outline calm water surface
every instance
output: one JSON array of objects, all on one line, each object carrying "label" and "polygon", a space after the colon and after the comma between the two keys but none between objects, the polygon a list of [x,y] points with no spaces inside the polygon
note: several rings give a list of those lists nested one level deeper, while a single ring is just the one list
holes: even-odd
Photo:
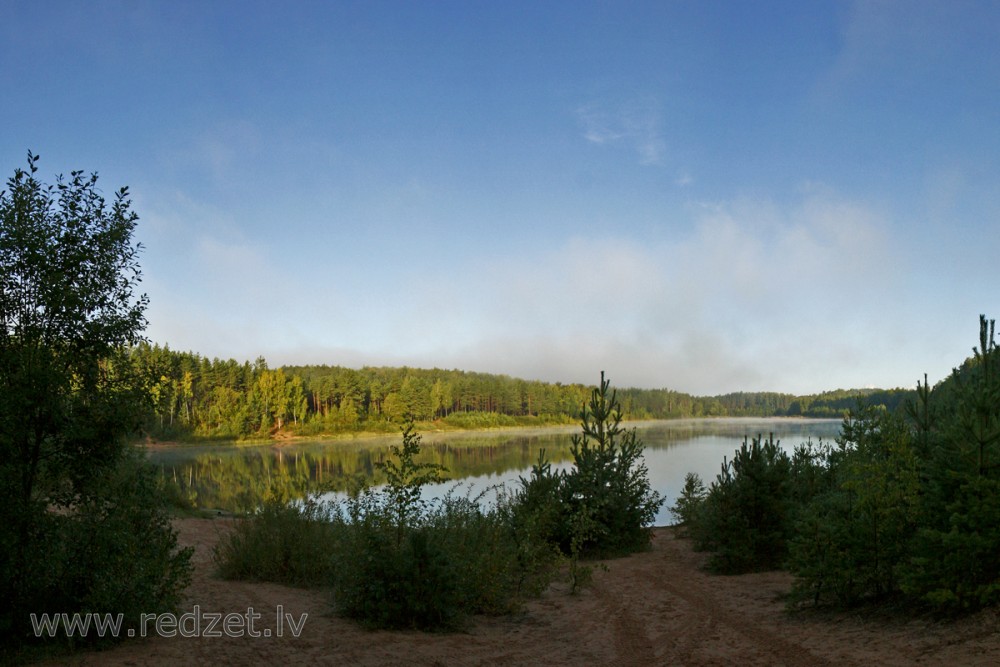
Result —
[{"label": "calm water surface", "polygon": [[[311,493],[341,494],[354,483],[378,484],[383,482],[374,464],[386,458],[389,445],[402,442],[398,437],[314,442],[283,446],[206,446],[180,447],[150,452],[150,458],[166,481],[196,507],[240,511],[251,509],[271,494],[296,499]],[[674,503],[688,471],[698,473],[707,484],[716,478],[724,457],[730,457],[746,437],[773,434],[787,452],[805,441],[832,441],[839,433],[841,420],[779,419],[733,419],[662,420],[632,423],[645,446],[644,457],[652,487],[667,499],[655,523],[662,526],[671,523],[668,508]],[[458,484],[458,492],[476,494],[497,484],[516,485],[519,477],[528,475],[542,448],[555,469],[571,468],[570,439],[579,427],[489,433],[423,434],[421,459],[445,465],[450,482],[425,488],[425,497],[439,496]]]}]

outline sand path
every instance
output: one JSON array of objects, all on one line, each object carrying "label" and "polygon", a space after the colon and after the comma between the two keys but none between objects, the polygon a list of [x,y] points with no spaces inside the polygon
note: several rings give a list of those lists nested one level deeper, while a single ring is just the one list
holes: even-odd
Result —
[{"label": "sand path", "polygon": [[[181,543],[195,546],[195,578],[180,611],[188,612],[197,604],[202,612],[245,613],[249,606],[261,615],[254,629],[271,637],[153,637],[131,640],[108,651],[80,654],[48,664],[132,666],[213,664],[298,666],[303,665],[549,665],[578,667],[582,665],[787,665],[791,667],[833,665],[1000,665],[1000,613],[986,612],[951,623],[844,614],[785,613],[780,596],[791,584],[787,573],[765,573],[731,577],[711,576],[700,570],[705,555],[692,552],[688,541],[676,537],[672,529],[657,529],[651,551],[607,562],[608,572],[595,571],[593,584],[578,595],[569,595],[567,584],[557,583],[516,617],[474,619],[465,632],[445,634],[410,632],[367,631],[330,614],[328,592],[272,585],[221,581],[212,575],[211,548],[230,525],[227,520],[183,519],[176,522]],[[299,637],[293,636],[287,622],[279,638],[274,614],[279,604],[294,622],[308,614]]]}]

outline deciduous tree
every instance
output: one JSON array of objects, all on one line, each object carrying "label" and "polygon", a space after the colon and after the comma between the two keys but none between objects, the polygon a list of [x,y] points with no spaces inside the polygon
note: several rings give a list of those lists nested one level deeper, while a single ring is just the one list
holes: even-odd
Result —
[{"label": "deciduous tree", "polygon": [[[24,636],[30,609],[51,601],[53,596],[65,604],[59,611],[71,612],[73,604],[95,604],[95,574],[77,571],[95,555],[82,554],[71,539],[83,523],[99,548],[129,549],[124,570],[108,573],[101,599],[110,600],[126,585],[151,594],[148,612],[175,593],[174,575],[181,575],[187,562],[169,560],[173,534],[165,534],[166,554],[149,552],[159,541],[150,539],[127,543],[112,534],[100,534],[101,526],[110,525],[103,513],[119,499],[125,512],[144,504],[154,516],[157,511],[151,495],[114,496],[108,485],[127,456],[124,435],[139,425],[150,391],[138,385],[125,349],[141,340],[147,297],[137,292],[140,279],[139,244],[132,240],[138,216],[132,211],[127,188],[120,189],[109,204],[97,189],[97,176],[76,171],[48,186],[36,178],[38,157],[28,153],[28,170],[17,169],[0,196],[0,596],[5,602],[0,617],[0,638]],[[153,583],[148,581],[150,559],[159,559]],[[151,519],[148,523],[169,532],[169,526]],[[114,482],[123,494],[129,484]],[[144,481],[138,486],[147,491],[153,488]]]}]

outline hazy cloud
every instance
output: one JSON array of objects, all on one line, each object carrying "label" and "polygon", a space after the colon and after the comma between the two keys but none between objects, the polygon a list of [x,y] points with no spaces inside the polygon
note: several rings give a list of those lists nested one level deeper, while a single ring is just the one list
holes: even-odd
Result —
[{"label": "hazy cloud", "polygon": [[[645,243],[619,238],[573,238],[557,249],[525,257],[485,263],[465,285],[470,299],[449,300],[442,322],[474,322],[475,335],[461,337],[459,345],[438,345],[418,357],[436,363],[549,379],[584,381],[599,370],[616,371],[616,383],[668,387],[698,392],[768,389],[801,390],[869,383],[868,370],[884,371],[887,352],[879,328],[890,317],[898,286],[895,278],[903,260],[888,241],[888,219],[869,208],[812,187],[794,205],[779,207],[771,202],[746,200],[698,207],[693,228],[685,237]],[[821,377],[819,369],[829,367],[831,358],[844,359],[842,375]],[[427,341],[447,341],[447,332],[426,321]]]},{"label": "hazy cloud", "polygon": [[970,31],[982,30],[977,13],[961,3],[925,1],[909,2],[875,2],[864,0],[851,3],[846,12],[840,33],[840,49],[830,66],[816,82],[814,92],[818,103],[825,104],[845,94],[852,94],[858,85],[875,84],[878,96],[884,96],[886,85],[905,91],[920,87],[928,75],[948,60],[948,53],[956,51],[967,41]]},{"label": "hazy cloud", "polygon": [[199,178],[215,186],[230,186],[237,183],[261,160],[264,143],[262,132],[256,124],[247,120],[235,118],[222,123],[216,123],[190,135],[176,145],[163,146],[158,157],[167,166],[175,171],[198,174]]},{"label": "hazy cloud", "polygon": [[616,106],[612,106],[595,102],[580,106],[575,111],[583,132],[583,136],[588,142],[598,145],[625,144],[635,151],[640,164],[647,165],[659,164],[662,158],[665,146],[660,133],[660,112],[657,104],[650,100],[635,100]]},{"label": "hazy cloud", "polygon": [[[891,240],[889,216],[863,203],[848,200],[823,187],[810,185],[791,204],[751,198],[691,205],[688,230],[643,238],[576,236],[551,249],[523,249],[521,255],[469,257],[464,264],[417,263],[391,290],[376,293],[340,292],[327,282],[316,292],[302,286],[325,281],[324,267],[301,267],[293,271],[264,247],[218,233],[197,235],[193,241],[195,284],[211,285],[211,307],[176,303],[155,294],[155,338],[210,355],[265,356],[273,363],[385,364],[453,367],[555,381],[593,382],[602,369],[620,386],[668,387],[696,393],[754,390],[808,391],[886,383],[905,359],[921,359],[914,337],[893,334],[893,318],[907,305],[897,276],[909,270],[906,257]],[[896,381],[908,385],[921,367]],[[206,350],[206,335],[218,343]]]}]

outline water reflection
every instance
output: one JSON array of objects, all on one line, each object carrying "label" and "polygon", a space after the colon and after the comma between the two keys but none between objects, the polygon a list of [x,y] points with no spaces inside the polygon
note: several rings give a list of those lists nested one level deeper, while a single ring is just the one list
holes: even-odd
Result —
[{"label": "water reflection", "polygon": [[[268,497],[301,498],[310,493],[341,494],[360,482],[377,485],[383,482],[375,464],[385,459],[390,444],[400,444],[398,436],[366,440],[319,442],[282,446],[236,447],[232,446],[182,447],[151,452],[149,457],[164,479],[195,507],[241,512],[254,508]],[[697,472],[708,484],[718,472],[724,455],[730,457],[745,435],[773,433],[787,451],[807,440],[832,440],[839,432],[839,420],[690,419],[634,423],[646,447],[645,460],[653,488],[668,498],[655,523],[662,525],[671,523],[667,508],[673,504],[687,472]],[[483,434],[425,434],[420,459],[447,467],[450,482],[425,489],[428,498],[444,493],[460,481],[461,491],[476,494],[492,485],[516,483],[519,476],[527,475],[543,447],[555,470],[570,467],[570,439],[576,428]]]}]

